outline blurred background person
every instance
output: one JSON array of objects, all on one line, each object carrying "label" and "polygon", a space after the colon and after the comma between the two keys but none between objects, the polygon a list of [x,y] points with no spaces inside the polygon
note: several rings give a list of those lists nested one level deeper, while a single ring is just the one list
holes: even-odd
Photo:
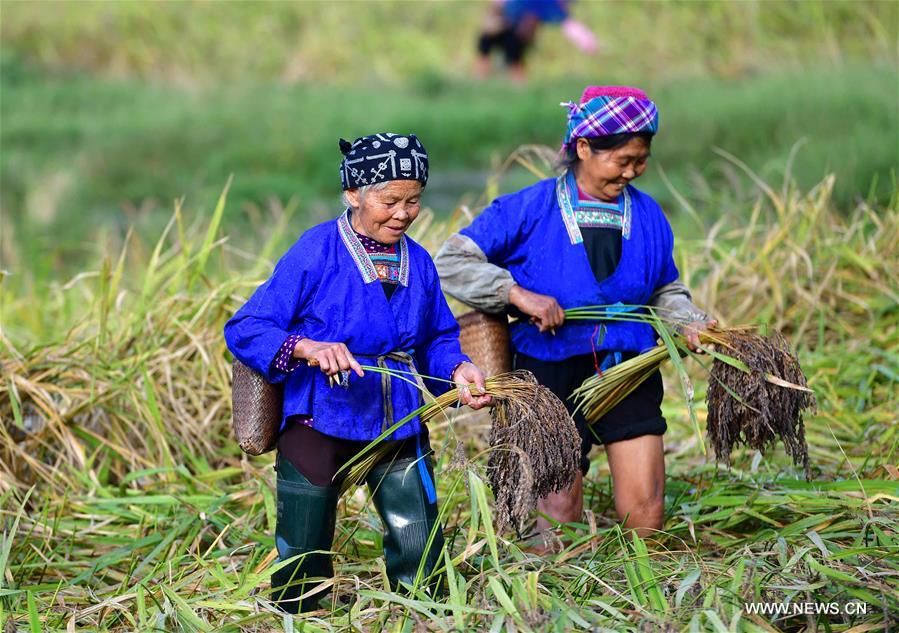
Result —
[{"label": "blurred background person", "polygon": [[566,37],[583,52],[593,55],[598,49],[597,39],[588,26],[569,17],[568,0],[493,0],[484,21],[478,41],[478,56],[475,67],[475,75],[480,78],[487,78],[491,68],[491,53],[496,47],[501,50],[510,76],[517,84],[526,81],[524,58],[527,49],[534,44],[538,29],[544,24],[559,24]]}]

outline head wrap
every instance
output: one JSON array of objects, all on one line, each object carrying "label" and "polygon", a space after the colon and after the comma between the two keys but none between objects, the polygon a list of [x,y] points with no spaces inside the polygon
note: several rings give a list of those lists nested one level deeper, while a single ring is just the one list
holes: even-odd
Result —
[{"label": "head wrap", "polygon": [[591,138],[622,133],[648,132],[654,134],[658,131],[659,116],[656,105],[639,89],[621,86],[590,86],[585,89],[579,104],[564,102],[559,104],[569,109],[567,129],[562,149],[567,151],[578,137]]},{"label": "head wrap", "polygon": [[380,133],[358,138],[351,143],[340,138],[339,145],[344,158],[340,166],[342,186],[345,190],[392,180],[419,180],[424,186],[428,177],[428,156],[422,144],[415,135],[400,135],[392,133]]}]

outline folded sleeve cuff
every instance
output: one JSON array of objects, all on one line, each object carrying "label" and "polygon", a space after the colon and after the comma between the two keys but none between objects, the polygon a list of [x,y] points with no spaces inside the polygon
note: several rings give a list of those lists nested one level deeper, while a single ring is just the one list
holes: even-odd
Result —
[{"label": "folded sleeve cuff", "polygon": [[706,313],[693,303],[691,293],[681,281],[675,280],[657,289],[650,299],[649,304],[659,309],[661,318],[682,325],[695,321],[707,321],[711,318]]},{"label": "folded sleeve cuff", "polygon": [[290,373],[297,369],[301,364],[302,360],[293,356],[293,351],[297,343],[304,338],[301,334],[290,334],[285,340],[279,349],[272,363],[272,370],[284,373]]},{"label": "folded sleeve cuff", "polygon": [[434,260],[440,277],[443,290],[449,295],[478,310],[489,313],[502,313],[509,303],[509,292],[516,283],[511,273],[507,270],[488,262],[487,257],[475,241],[465,235],[457,233],[451,236],[440,249]]},{"label": "folded sleeve cuff", "polygon": [[451,382],[453,379],[453,377],[457,369],[463,364],[467,362],[471,362],[467,357],[466,358],[457,362],[453,365],[448,378]]}]

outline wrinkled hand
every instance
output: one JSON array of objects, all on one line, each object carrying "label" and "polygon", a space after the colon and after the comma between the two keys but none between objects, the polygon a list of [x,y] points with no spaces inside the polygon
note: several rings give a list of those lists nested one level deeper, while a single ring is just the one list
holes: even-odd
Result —
[{"label": "wrinkled hand", "polygon": [[550,331],[554,334],[554,328],[563,325],[565,318],[564,311],[554,297],[535,293],[516,285],[512,287],[509,296],[510,302],[520,310],[531,317],[531,322],[537,325],[540,332]]},{"label": "wrinkled hand", "polygon": [[718,321],[713,319],[706,322],[702,321],[694,321],[686,325],[681,330],[686,338],[687,346],[690,351],[702,353],[699,348],[700,344],[699,334],[706,330],[711,329],[717,326]]},{"label": "wrinkled hand", "polygon": [[302,339],[296,345],[292,353],[296,358],[306,359],[309,364],[313,366],[317,365],[327,376],[334,376],[340,372],[352,370],[360,377],[364,375],[362,368],[343,343],[321,342],[308,339]]},{"label": "wrinkled hand", "polygon": [[[492,397],[486,394],[485,377],[482,371],[476,366],[469,362],[464,362],[457,367],[453,373],[452,379],[458,386],[460,394],[460,400],[461,404],[466,405],[475,410],[480,409],[492,403]],[[474,385],[474,390],[477,394],[472,392],[471,385]]]}]

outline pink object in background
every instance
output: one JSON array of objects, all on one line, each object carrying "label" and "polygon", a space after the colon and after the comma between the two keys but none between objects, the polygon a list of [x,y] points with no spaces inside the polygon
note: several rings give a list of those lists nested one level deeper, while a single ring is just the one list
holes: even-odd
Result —
[{"label": "pink object in background", "polygon": [[584,52],[592,54],[597,52],[598,48],[598,42],[596,37],[588,27],[579,21],[570,18],[563,21],[561,28],[564,35],[576,46]]}]

